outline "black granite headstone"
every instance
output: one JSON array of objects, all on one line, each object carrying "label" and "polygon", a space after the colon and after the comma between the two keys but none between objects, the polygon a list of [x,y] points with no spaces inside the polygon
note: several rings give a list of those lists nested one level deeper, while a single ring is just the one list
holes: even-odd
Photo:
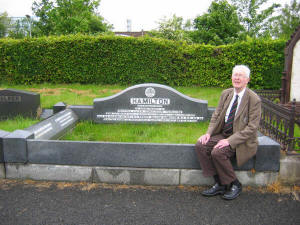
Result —
[{"label": "black granite headstone", "polygon": [[208,119],[208,108],[206,100],[201,100],[189,97],[168,86],[157,84],[149,83],[147,84],[142,84],[133,86],[115,95],[110,97],[94,99],[94,103],[93,120],[97,123],[111,123],[130,122],[134,123],[143,122],[200,122]]},{"label": "black granite headstone", "polygon": [[40,95],[37,93],[30,92],[26,91],[10,89],[6,89],[4,90],[0,90],[0,119],[3,119],[12,118],[18,115],[20,115],[24,117],[29,117],[36,118],[38,115],[38,110],[40,106]]}]

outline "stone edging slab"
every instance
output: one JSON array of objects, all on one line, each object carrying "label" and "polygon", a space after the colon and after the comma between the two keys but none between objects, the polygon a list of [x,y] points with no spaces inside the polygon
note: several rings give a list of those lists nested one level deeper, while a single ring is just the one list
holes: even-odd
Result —
[{"label": "stone edging slab", "polygon": [[[60,181],[71,181],[69,182],[82,181],[100,183],[125,184],[134,185],[192,185],[210,185],[214,182],[212,178],[203,177],[201,170],[175,169],[138,168],[118,167],[95,167],[79,166],[36,164],[24,164],[6,163],[6,179],[28,179],[37,180]],[[278,178],[278,172],[259,172],[253,173],[250,171],[237,171],[236,173],[238,178],[244,185],[251,186],[265,186],[274,183]]]}]

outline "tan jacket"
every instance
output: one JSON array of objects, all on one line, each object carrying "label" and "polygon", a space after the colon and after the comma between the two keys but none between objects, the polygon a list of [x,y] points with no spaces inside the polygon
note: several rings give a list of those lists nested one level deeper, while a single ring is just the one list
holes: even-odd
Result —
[{"label": "tan jacket", "polygon": [[[257,94],[249,89],[247,87],[243,96],[233,123],[233,134],[227,138],[231,147],[236,150],[237,165],[240,167],[256,154],[258,143],[257,136],[257,132],[259,125],[261,114],[261,101]],[[212,116],[207,132],[208,134],[213,135],[221,133],[224,123],[226,111],[228,107],[235,91],[231,88],[223,91],[221,95],[219,103],[217,107]]]}]

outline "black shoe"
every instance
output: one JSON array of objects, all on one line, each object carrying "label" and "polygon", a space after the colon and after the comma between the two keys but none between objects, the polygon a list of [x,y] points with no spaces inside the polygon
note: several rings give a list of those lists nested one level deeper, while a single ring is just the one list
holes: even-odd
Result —
[{"label": "black shoe", "polygon": [[236,186],[238,185],[233,184],[229,190],[222,196],[224,200],[225,199],[228,200],[232,200],[238,197],[242,191],[242,185]]},{"label": "black shoe", "polygon": [[220,186],[217,182],[213,187],[209,189],[202,192],[202,195],[210,197],[210,196],[214,196],[220,194],[224,194],[226,190],[226,186],[221,185]]}]

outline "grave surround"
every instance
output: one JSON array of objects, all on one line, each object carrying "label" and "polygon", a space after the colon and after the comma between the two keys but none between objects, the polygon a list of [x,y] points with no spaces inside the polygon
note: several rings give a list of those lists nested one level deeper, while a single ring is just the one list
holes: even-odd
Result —
[{"label": "grave surround", "polygon": [[[201,169],[196,157],[193,144],[168,144],[146,143],[123,143],[55,140],[71,130],[79,120],[93,120],[97,122],[104,122],[96,115],[108,115],[113,112],[118,113],[125,112],[117,110],[136,110],[141,100],[149,109],[160,108],[160,111],[174,111],[176,119],[180,118],[182,114],[187,114],[191,117],[203,117],[192,121],[197,122],[209,119],[214,109],[207,107],[207,101],[196,100],[183,95],[173,89],[158,84],[143,84],[131,87],[116,95],[107,98],[95,99],[93,106],[66,106],[66,110],[61,111],[46,119],[28,128],[11,132],[0,131],[0,145],[3,155],[3,162],[6,166],[8,178],[36,178],[39,168],[44,168],[44,174],[57,169],[62,173],[59,179],[64,180],[63,176],[72,176],[75,180],[77,170],[81,172],[82,168],[91,176],[93,181],[104,181],[104,178],[97,178],[101,171],[96,168],[104,168],[103,173],[107,175],[106,168],[109,174],[115,168],[122,173],[128,170],[130,175],[130,183],[137,179],[134,174],[145,174],[149,173],[148,177],[156,173],[175,173],[179,183],[186,179],[184,174],[191,176]],[[238,173],[252,170],[273,173],[278,173],[280,166],[280,145],[268,137],[260,135],[257,155],[251,159],[242,168],[237,168],[235,159],[231,160]],[[141,178],[138,183],[151,184],[146,178]],[[144,122],[148,120],[136,121],[121,120],[120,122]],[[168,180],[168,174],[159,181],[164,185],[164,180]],[[146,88],[153,88],[155,93],[150,89],[147,97]],[[201,178],[200,184],[210,179]],[[121,107],[114,107],[115,103],[120,103]],[[168,114],[166,123],[172,118]],[[55,177],[55,175],[50,175],[43,175],[47,177]],[[193,182],[188,179],[186,184]],[[161,122],[163,121],[147,121],[150,122]],[[164,90],[168,95],[164,96]],[[169,180],[166,184],[172,184]],[[165,116],[158,114],[161,118]]]}]

